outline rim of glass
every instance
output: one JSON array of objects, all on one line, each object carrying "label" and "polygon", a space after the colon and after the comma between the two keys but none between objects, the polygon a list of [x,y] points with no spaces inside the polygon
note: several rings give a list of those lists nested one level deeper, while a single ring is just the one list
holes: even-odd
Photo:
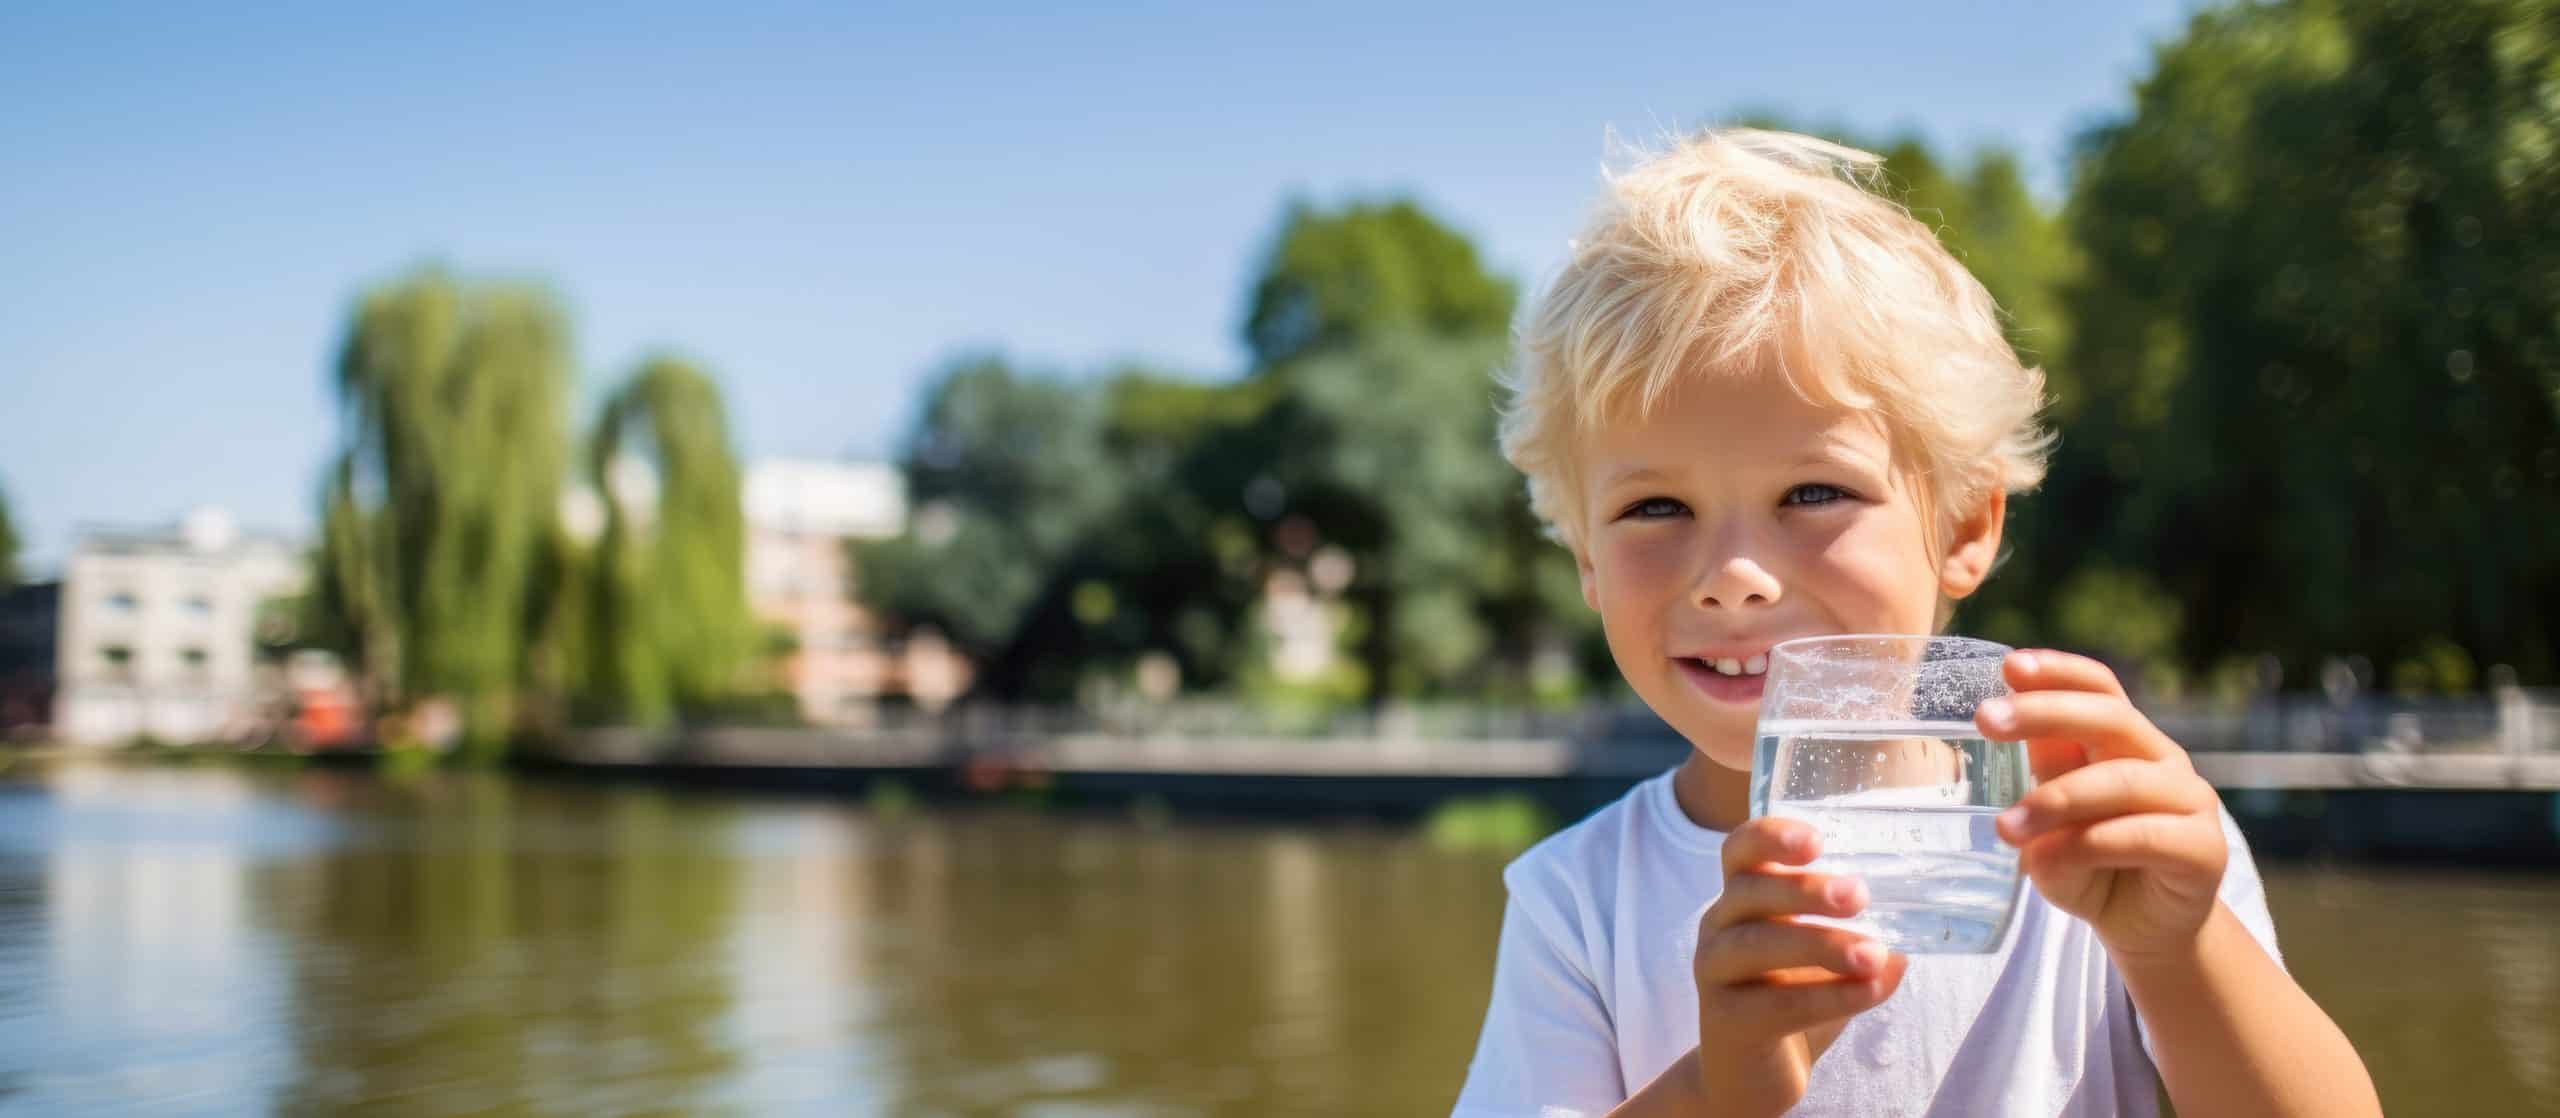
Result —
[{"label": "rim of glass", "polygon": [[2015,650],[2010,646],[1979,638],[1952,635],[1905,633],[1846,633],[1795,638],[1772,645],[1768,654],[1773,660],[1787,650],[1854,642],[1907,641],[1929,642],[1946,648],[1952,654],[1940,658],[1941,661],[2005,656]]}]

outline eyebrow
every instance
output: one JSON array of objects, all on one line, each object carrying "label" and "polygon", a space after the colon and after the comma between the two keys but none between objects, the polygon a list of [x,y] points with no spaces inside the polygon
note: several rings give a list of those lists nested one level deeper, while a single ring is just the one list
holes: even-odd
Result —
[{"label": "eyebrow", "polygon": [[1825,437],[1818,448],[1798,457],[1793,466],[1836,465],[1862,469],[1880,468],[1873,456],[1834,437]]},{"label": "eyebrow", "polygon": [[1615,472],[1604,478],[1603,488],[1633,482],[1661,482],[1667,480],[1666,475],[1652,468],[1640,466]]},{"label": "eyebrow", "polygon": [[[1789,463],[1790,469],[1814,466],[1843,466],[1851,468],[1873,468],[1873,463],[1864,455],[1841,445],[1835,441],[1826,439],[1819,448],[1799,456]],[[1649,466],[1636,466],[1611,473],[1603,477],[1602,488],[1634,483],[1668,483],[1669,475]]]}]

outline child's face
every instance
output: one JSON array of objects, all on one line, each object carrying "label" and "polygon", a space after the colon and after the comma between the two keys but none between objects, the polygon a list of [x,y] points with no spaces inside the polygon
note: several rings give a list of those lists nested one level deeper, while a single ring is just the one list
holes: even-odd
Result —
[{"label": "child's face", "polygon": [[[1932,631],[1941,594],[1960,598],[1978,587],[1997,548],[2004,503],[1997,493],[1969,516],[1947,524],[1936,549],[1929,546],[1913,479],[1895,465],[1885,427],[1870,413],[1816,408],[1772,373],[1684,384],[1644,419],[1611,423],[1586,438],[1580,450],[1587,521],[1580,563],[1584,597],[1601,615],[1608,644],[1623,675],[1650,707],[1712,759],[1732,769],[1747,769],[1767,649],[1795,637],[1858,632],[1921,633]],[[1741,676],[1719,672],[1720,660],[1742,667]]]}]

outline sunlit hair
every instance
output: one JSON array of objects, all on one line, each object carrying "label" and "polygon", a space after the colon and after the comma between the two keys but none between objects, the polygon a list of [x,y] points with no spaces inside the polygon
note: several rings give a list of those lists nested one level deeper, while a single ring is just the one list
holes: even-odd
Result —
[{"label": "sunlit hair", "polygon": [[1696,134],[1609,177],[1605,195],[1562,270],[1521,320],[1501,429],[1503,453],[1528,476],[1533,508],[1563,542],[1581,552],[1587,523],[1575,444],[1605,421],[1648,412],[1685,379],[1775,370],[1813,404],[1871,411],[1881,419],[1932,520],[1969,509],[1995,486],[2016,493],[2041,481],[2052,436],[2039,424],[2044,379],[2040,370],[2022,366],[2004,337],[1997,308],[1981,284],[1903,207],[1879,195],[1880,157],[1806,136],[1746,128]]}]

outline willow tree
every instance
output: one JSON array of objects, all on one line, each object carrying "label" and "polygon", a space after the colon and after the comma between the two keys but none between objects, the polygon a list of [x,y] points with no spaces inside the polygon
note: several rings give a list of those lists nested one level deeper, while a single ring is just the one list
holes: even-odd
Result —
[{"label": "willow tree", "polygon": [[743,573],[744,529],[740,478],[717,386],[684,361],[662,357],[648,360],[606,400],[589,446],[588,474],[606,506],[604,529],[589,563],[585,680],[590,696],[624,719],[643,724],[661,723],[679,708],[704,706],[737,694],[756,650],[757,632],[747,606]]},{"label": "willow tree", "polygon": [[531,590],[554,542],[564,461],[563,406],[571,369],[569,330],[554,300],[538,287],[464,282],[431,267],[369,292],[360,300],[340,351],[334,376],[341,407],[341,444],[324,489],[320,598],[340,641],[363,671],[370,700],[395,713],[430,695],[457,703],[466,745],[484,757],[500,751],[513,729],[536,617],[547,607]]}]

